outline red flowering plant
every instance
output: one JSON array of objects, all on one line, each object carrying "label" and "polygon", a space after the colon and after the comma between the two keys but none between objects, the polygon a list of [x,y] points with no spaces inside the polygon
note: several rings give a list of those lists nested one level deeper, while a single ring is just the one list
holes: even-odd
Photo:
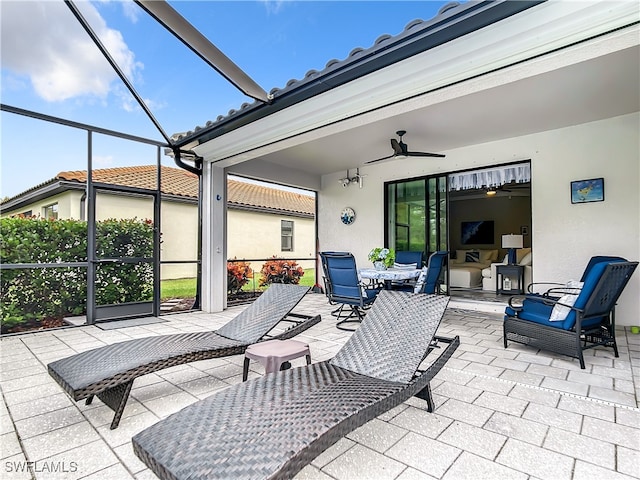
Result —
[{"label": "red flowering plant", "polygon": [[279,259],[275,256],[262,265],[261,273],[260,286],[265,286],[274,283],[299,284],[301,278],[304,274],[304,270],[294,261],[283,259]]},{"label": "red flowering plant", "polygon": [[249,279],[253,278],[253,272],[248,262],[240,261],[227,261],[227,279],[228,295],[236,295],[240,293],[244,285],[248,283]]}]

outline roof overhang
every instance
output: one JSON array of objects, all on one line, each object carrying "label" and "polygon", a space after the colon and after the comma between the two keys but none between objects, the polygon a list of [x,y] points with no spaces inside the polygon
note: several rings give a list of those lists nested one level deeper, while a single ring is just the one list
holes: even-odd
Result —
[{"label": "roof overhang", "polygon": [[183,149],[189,149],[236,129],[249,124],[317,96],[323,93],[396,63],[497,22],[503,19],[527,9],[547,0],[480,0],[466,2],[453,8],[445,6],[437,16],[426,22],[417,22],[410,24],[404,32],[394,37],[382,36],[373,47],[366,50],[356,49],[343,61],[330,61],[326,68],[320,72],[312,70],[301,80],[291,80],[283,90],[275,89],[271,91],[274,101],[270,104],[245,104],[237,111],[231,111],[228,117],[218,117],[218,121],[192,132],[178,134],[174,144]]},{"label": "roof overhang", "polygon": [[445,151],[464,146],[567,126],[638,111],[640,103],[638,87],[640,49],[638,22],[639,7],[636,2],[546,2],[532,6],[523,11],[370,73],[244,125],[223,124],[202,134],[200,140],[209,140],[193,148],[198,155],[218,166],[241,170],[248,176],[257,162],[318,176],[354,167],[389,152],[388,140],[399,127],[410,132],[406,139],[414,150]]},{"label": "roof overhang", "polygon": [[86,190],[86,184],[77,182],[60,180],[54,180],[46,184],[42,184],[14,197],[6,202],[2,203],[2,209],[3,213],[24,208],[34,203],[50,198],[54,196],[71,190],[82,191]]}]

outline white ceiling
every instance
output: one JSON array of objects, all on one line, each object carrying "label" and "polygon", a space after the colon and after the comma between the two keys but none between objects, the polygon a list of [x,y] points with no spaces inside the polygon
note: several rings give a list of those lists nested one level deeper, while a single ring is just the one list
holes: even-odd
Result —
[{"label": "white ceiling", "polygon": [[[362,166],[368,161],[391,154],[390,138],[400,129],[407,130],[404,140],[410,151],[445,152],[461,147],[579,124],[640,111],[640,48],[636,45],[577,63],[501,84],[403,113],[383,117],[373,121],[364,121],[358,126],[350,126],[335,133],[281,148],[266,154],[253,156],[254,160],[241,164],[243,174],[249,173],[254,162],[266,162],[316,175],[322,175]],[[499,71],[491,75],[506,75]],[[389,164],[403,160],[388,160]],[[424,162],[434,161],[425,157]],[[525,65],[514,68],[526,69]]]}]

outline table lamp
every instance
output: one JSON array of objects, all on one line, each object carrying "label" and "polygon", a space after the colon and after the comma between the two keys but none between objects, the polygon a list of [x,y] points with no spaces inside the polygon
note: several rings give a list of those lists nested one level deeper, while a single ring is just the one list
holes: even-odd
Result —
[{"label": "table lamp", "polygon": [[509,234],[505,235],[502,235],[502,248],[508,248],[508,263],[512,265],[516,263],[516,249],[523,247],[523,235]]}]

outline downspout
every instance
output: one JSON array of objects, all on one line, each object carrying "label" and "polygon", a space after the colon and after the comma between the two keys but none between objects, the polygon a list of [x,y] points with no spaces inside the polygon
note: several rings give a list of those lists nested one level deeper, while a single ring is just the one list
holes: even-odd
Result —
[{"label": "downspout", "polygon": [[[202,158],[197,156],[194,157],[195,166],[190,165],[186,163],[182,160],[180,148],[176,147],[172,147],[173,154],[175,164],[179,167],[188,171],[200,177],[202,174]],[[189,152],[190,156],[193,153]]]},{"label": "downspout", "polygon": [[196,295],[194,304],[192,309],[201,309],[201,295],[202,261],[202,193],[203,189],[202,180],[202,158],[197,156],[194,157],[195,166],[189,165],[182,160],[181,151],[178,147],[172,147],[174,161],[177,166],[190,172],[198,176],[198,230],[197,253]]},{"label": "downspout", "polygon": [[87,194],[85,188],[85,191],[81,197],[80,202],[80,218],[81,222],[86,220],[86,215],[85,211]]}]

